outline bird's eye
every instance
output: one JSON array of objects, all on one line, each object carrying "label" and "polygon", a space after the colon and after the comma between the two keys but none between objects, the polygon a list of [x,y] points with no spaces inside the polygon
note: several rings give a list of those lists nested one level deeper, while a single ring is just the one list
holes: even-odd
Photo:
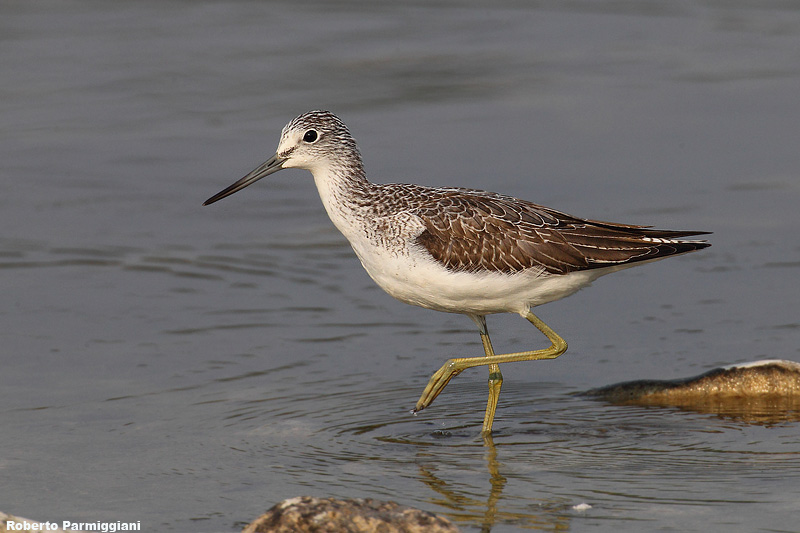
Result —
[{"label": "bird's eye", "polygon": [[307,131],[306,131],[303,137],[303,140],[308,143],[312,143],[316,141],[318,139],[318,135],[316,130],[311,129]]}]

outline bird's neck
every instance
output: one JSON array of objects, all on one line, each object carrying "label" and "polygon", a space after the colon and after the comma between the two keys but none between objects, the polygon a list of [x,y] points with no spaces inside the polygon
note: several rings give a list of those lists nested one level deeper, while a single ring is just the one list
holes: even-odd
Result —
[{"label": "bird's neck", "polygon": [[365,219],[368,215],[370,202],[370,198],[375,194],[376,186],[367,179],[363,166],[359,158],[345,165],[339,164],[332,164],[319,167],[311,170],[322,202],[330,218],[336,227],[350,240],[354,232],[358,231],[363,224],[367,223]]}]

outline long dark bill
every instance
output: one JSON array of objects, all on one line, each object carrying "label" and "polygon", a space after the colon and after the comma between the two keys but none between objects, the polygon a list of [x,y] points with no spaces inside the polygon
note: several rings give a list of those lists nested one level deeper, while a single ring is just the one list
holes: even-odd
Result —
[{"label": "long dark bill", "polygon": [[281,170],[285,159],[278,157],[277,154],[271,158],[242,178],[230,186],[211,197],[203,203],[204,206],[211,204],[232,194],[248,186],[262,178]]}]

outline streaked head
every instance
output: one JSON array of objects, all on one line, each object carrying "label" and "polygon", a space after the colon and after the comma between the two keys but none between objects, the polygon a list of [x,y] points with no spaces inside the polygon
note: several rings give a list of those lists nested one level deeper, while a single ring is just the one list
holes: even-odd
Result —
[{"label": "streaked head", "polygon": [[205,201],[203,205],[208,205],[228,196],[246,187],[259,180],[284,168],[297,168],[309,170],[313,173],[337,167],[350,170],[362,170],[361,157],[355,141],[344,123],[335,115],[327,111],[316,110],[305,113],[292,120],[283,128],[277,150],[275,155],[241,179],[222,191]]}]

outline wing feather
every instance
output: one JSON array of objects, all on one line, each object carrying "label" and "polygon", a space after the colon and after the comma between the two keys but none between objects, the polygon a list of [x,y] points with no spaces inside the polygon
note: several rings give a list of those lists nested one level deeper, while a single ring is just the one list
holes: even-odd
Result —
[{"label": "wing feather", "polygon": [[574,271],[619,265],[689,252],[709,246],[705,241],[679,240],[683,237],[703,234],[707,232],[660,230],[648,227],[582,219],[542,206],[507,196],[464,189],[434,189],[438,194],[428,194],[425,201],[418,202],[412,212],[420,218],[425,228],[415,241],[448,269],[459,271],[489,271],[511,273],[530,269],[551,274],[562,274]]}]

